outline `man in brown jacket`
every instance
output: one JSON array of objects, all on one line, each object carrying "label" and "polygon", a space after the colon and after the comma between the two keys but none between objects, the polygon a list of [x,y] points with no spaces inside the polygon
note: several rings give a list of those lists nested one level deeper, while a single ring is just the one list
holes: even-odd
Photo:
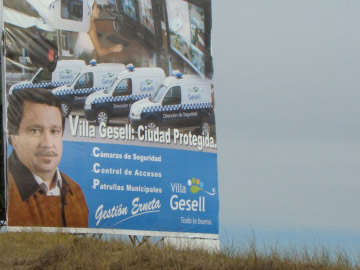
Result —
[{"label": "man in brown jacket", "polygon": [[35,88],[17,91],[8,98],[8,125],[9,141],[14,148],[8,160],[8,226],[25,226],[66,227],[88,227],[88,208],[82,191],[79,185],[57,168],[62,156],[62,139],[65,121],[58,98],[49,91],[44,89]]}]

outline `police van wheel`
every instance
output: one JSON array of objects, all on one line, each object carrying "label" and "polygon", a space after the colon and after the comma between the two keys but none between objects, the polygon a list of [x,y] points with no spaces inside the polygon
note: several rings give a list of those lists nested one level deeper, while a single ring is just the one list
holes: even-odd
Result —
[{"label": "police van wheel", "polygon": [[109,115],[105,110],[101,110],[99,111],[98,111],[96,116],[96,120],[98,124],[103,123],[105,123],[107,125],[109,121]]},{"label": "police van wheel", "polygon": [[66,117],[70,114],[71,108],[69,104],[65,102],[62,102],[61,104],[62,112],[64,116],[65,117]]},{"label": "police van wheel", "polygon": [[211,126],[209,120],[206,118],[205,117],[202,121],[200,128],[201,134],[205,136],[210,135],[211,131]]},{"label": "police van wheel", "polygon": [[147,123],[147,126],[148,130],[156,130],[156,129],[158,126],[157,122],[153,120],[149,120]]}]

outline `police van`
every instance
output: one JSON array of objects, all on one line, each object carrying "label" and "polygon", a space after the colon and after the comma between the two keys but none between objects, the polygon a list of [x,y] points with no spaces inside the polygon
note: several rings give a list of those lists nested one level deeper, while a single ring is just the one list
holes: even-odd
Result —
[{"label": "police van", "polygon": [[67,85],[71,84],[76,77],[81,71],[82,68],[86,66],[85,61],[81,60],[59,60],[54,71],[52,73],[46,70],[47,69],[40,68],[30,80],[26,81],[19,82],[11,86],[10,91],[9,89],[9,94],[11,94],[15,91],[27,88],[41,88],[52,89],[60,86]]},{"label": "police van", "polygon": [[210,134],[211,130],[211,125],[215,122],[212,93],[212,82],[195,75],[184,75],[179,72],[175,72],[173,76],[169,76],[163,80],[160,86],[151,98],[143,99],[134,103],[131,107],[129,115],[129,119],[132,126],[136,127],[140,125],[146,125],[148,129],[153,130],[160,126],[165,127],[189,127],[196,126],[200,127],[201,133],[205,135]]},{"label": "police van", "polygon": [[128,117],[131,105],[138,100],[149,97],[153,94],[160,84],[162,80],[166,77],[164,71],[160,68],[143,67],[139,68],[135,68],[133,65],[129,64],[126,70],[121,71],[118,75],[112,86],[105,90],[94,93],[88,96],[85,102],[84,110],[86,119],[90,121],[96,120],[99,123],[103,122],[108,123],[110,118],[124,116]]},{"label": "police van", "polygon": [[89,65],[83,68],[81,72],[71,85],[59,87],[53,90],[53,93],[61,99],[63,113],[65,117],[69,115],[73,108],[83,108],[86,98],[91,94],[95,92],[107,89],[113,82],[116,78],[116,74],[125,69],[125,65],[121,64],[115,64],[109,63],[97,64],[95,60],[91,60]]}]

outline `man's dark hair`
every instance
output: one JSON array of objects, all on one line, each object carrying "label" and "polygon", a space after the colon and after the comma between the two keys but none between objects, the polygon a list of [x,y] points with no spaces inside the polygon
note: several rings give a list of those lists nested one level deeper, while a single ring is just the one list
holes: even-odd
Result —
[{"label": "man's dark hair", "polygon": [[38,88],[19,90],[8,96],[8,103],[7,114],[8,122],[7,120],[8,131],[9,135],[18,135],[19,126],[23,116],[23,109],[25,101],[35,103],[43,104],[56,107],[59,109],[62,119],[62,126],[63,132],[65,127],[65,118],[62,112],[61,102],[59,98],[55,96],[52,92],[46,89]]}]

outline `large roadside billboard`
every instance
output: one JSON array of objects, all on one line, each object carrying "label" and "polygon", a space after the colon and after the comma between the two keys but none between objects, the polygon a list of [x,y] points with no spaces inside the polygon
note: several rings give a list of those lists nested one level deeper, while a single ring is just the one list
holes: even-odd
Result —
[{"label": "large roadside billboard", "polygon": [[2,90],[4,118],[3,127],[6,132],[6,190],[7,228],[11,231],[37,228],[46,231],[63,231],[85,233],[109,233],[134,235],[183,236],[217,239],[219,227],[219,208],[214,97],[214,86],[212,82],[211,29],[211,2],[207,0],[121,0],[113,1],[75,0],[2,0],[3,33]]}]

